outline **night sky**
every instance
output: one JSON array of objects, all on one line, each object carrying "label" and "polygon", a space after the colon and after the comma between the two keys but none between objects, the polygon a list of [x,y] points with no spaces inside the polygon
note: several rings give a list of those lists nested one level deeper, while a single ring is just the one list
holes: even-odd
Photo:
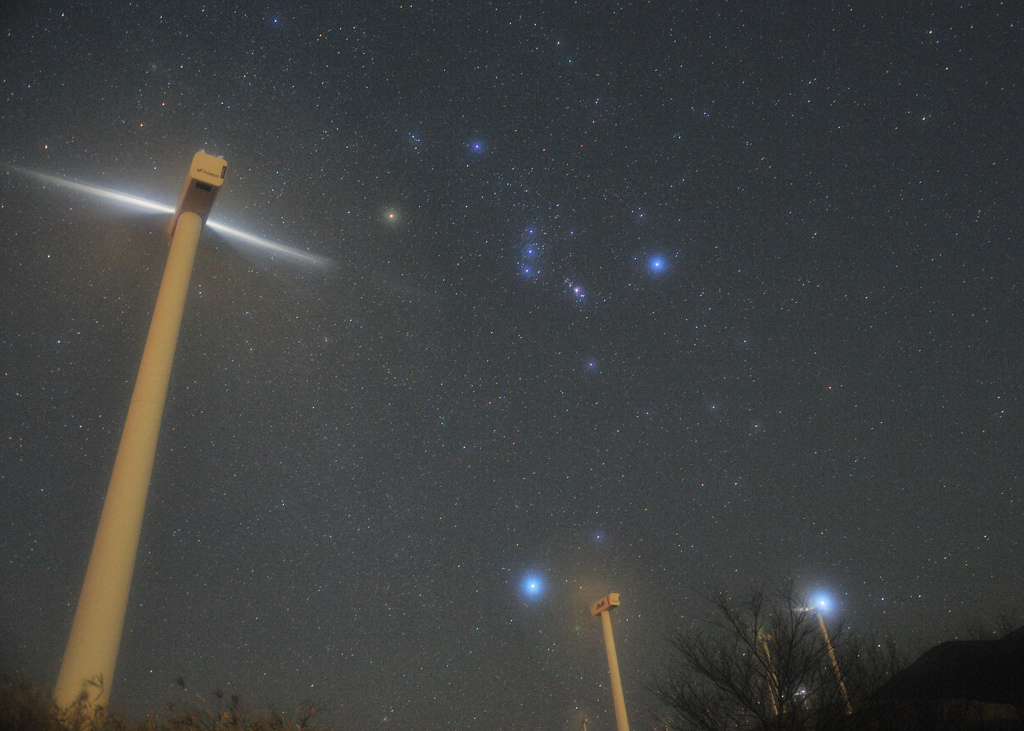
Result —
[{"label": "night sky", "polygon": [[[641,729],[652,700],[643,686],[668,658],[667,639],[705,614],[700,594],[792,579],[802,592],[829,591],[851,628],[931,641],[953,637],[964,622],[1018,606],[1024,589],[1024,335],[1024,146],[1024,11],[1015,3],[765,3],[458,3],[20,3],[4,8],[0,44],[0,162],[174,205],[194,151],[224,156],[230,166],[213,218],[330,260],[330,267],[306,266],[204,231],[182,327],[114,686],[114,701],[133,714],[161,708],[181,675],[193,691],[236,690],[254,710],[311,700],[326,706],[325,720],[348,728],[459,729],[613,729],[614,719],[600,624],[587,609],[609,590],[623,595],[613,617],[630,719]],[[0,185],[0,662],[52,685],[64,650],[167,250],[166,215],[119,208],[4,167]]]}]

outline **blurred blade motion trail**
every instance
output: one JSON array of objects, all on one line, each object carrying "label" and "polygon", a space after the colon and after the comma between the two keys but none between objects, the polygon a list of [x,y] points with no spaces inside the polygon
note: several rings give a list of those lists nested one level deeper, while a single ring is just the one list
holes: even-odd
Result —
[{"label": "blurred blade motion trail", "polygon": [[[85,194],[122,206],[170,215],[174,213],[174,207],[129,194],[75,181],[49,174],[11,165],[5,165],[9,170],[29,177],[42,183]],[[224,236],[278,257],[302,264],[323,268],[329,267],[332,263],[330,259],[299,250],[235,228],[211,219],[205,225]]]}]

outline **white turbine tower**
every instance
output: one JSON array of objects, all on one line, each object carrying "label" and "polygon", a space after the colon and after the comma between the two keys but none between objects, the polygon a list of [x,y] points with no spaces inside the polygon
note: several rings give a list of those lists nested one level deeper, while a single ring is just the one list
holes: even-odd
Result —
[{"label": "white turbine tower", "polygon": [[54,694],[59,707],[66,708],[83,696],[88,714],[105,703],[104,694],[109,697],[123,627],[159,430],[177,341],[200,232],[226,175],[226,161],[200,151],[195,155],[170,227],[171,245],[102,513]]},{"label": "white turbine tower", "polygon": [[592,615],[601,617],[606,648],[616,721],[617,731],[629,731],[629,728],[618,662],[615,646],[610,616],[611,610],[621,605],[619,593],[610,593],[592,605],[591,610]]}]

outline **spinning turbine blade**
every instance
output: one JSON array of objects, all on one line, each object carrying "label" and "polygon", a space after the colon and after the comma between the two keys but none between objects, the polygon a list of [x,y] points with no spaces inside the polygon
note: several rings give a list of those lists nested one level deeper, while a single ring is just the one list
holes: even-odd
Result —
[{"label": "spinning turbine blade", "polygon": [[[163,204],[133,195],[100,187],[77,182],[64,178],[16,166],[6,165],[8,169],[25,175],[41,182],[96,197],[120,205],[159,213],[174,214],[174,208]],[[329,267],[332,262],[328,259],[257,236],[214,220],[207,220],[206,226],[229,238],[260,249],[268,253],[300,263],[320,267]]]},{"label": "spinning turbine blade", "polygon": [[158,212],[170,214],[174,214],[174,208],[169,206],[128,194],[99,187],[76,182],[68,179],[15,166],[7,166],[12,170],[42,182],[83,193],[122,205]]},{"label": "spinning turbine blade", "polygon": [[331,266],[331,260],[315,255],[248,233],[211,219],[205,224],[210,228],[224,235],[245,243],[262,249],[276,255],[306,264],[321,267]]}]

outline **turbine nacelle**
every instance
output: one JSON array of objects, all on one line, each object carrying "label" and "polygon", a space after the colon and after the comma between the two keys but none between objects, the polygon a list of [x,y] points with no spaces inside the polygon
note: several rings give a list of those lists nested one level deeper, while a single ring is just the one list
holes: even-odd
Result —
[{"label": "turbine nacelle", "polygon": [[197,152],[193,158],[183,190],[168,229],[172,238],[180,215],[185,212],[197,213],[205,224],[217,193],[225,178],[227,167],[227,161],[204,152]]}]

